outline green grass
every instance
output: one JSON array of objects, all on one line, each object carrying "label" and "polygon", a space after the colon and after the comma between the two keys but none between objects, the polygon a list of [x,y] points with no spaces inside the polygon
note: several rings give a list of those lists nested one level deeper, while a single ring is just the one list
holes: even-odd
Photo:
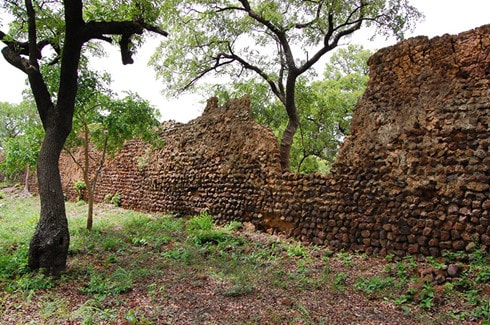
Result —
[{"label": "green grass", "polygon": [[[478,321],[487,325],[490,317],[489,290],[490,271],[488,255],[481,250],[471,254],[449,253],[440,259],[429,259],[425,266],[443,270],[448,263],[456,263],[464,268],[461,277],[441,286],[426,282],[417,276],[417,269],[422,266],[411,257],[398,260],[389,257],[384,260],[346,252],[333,253],[296,242],[265,235],[261,235],[259,240],[240,232],[241,223],[234,222],[218,227],[209,213],[202,213],[190,218],[176,218],[124,210],[109,204],[97,206],[93,231],[85,230],[86,206],[68,202],[67,207],[71,238],[68,271],[55,280],[38,273],[30,273],[27,267],[28,245],[37,223],[39,211],[38,198],[0,200],[0,305],[12,306],[1,313],[17,308],[22,316],[22,306],[34,306],[35,319],[62,322],[70,321],[82,324],[117,323],[151,324],[156,322],[156,315],[174,300],[183,299],[178,289],[182,286],[189,289],[213,285],[215,295],[227,299],[249,299],[254,302],[263,298],[264,293],[287,297],[292,303],[280,310],[271,309],[267,316],[270,323],[287,323],[293,320],[298,323],[324,323],[327,318],[308,308],[304,297],[321,297],[326,292],[333,292],[337,295],[359,293],[371,300],[386,301],[405,310],[440,323],[451,321]],[[245,323],[258,323],[258,315],[247,315]],[[371,260],[380,265],[374,273],[369,264]],[[130,304],[135,299],[143,299],[140,305]],[[25,323],[27,318],[19,318],[17,323]]]}]

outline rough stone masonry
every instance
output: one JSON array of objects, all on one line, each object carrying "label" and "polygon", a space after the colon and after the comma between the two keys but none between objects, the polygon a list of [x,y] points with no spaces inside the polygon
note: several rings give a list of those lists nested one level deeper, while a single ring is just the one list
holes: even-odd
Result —
[{"label": "rough stone masonry", "polygon": [[[402,256],[408,254],[440,256],[446,250],[473,250],[479,247],[488,250],[490,246],[490,158],[488,154],[490,138],[490,24],[464,33],[433,38],[416,37],[379,51],[369,60],[370,82],[364,95],[358,104],[353,118],[350,135],[342,146],[338,159],[329,175],[282,173],[280,169],[278,146],[271,130],[254,122],[249,113],[249,100],[246,96],[219,107],[216,99],[210,99],[202,116],[186,124],[164,122],[162,136],[166,145],[161,149],[153,149],[138,140],[129,141],[120,154],[108,163],[102,172],[96,196],[101,202],[106,194],[120,193],[123,207],[154,212],[171,212],[182,215],[194,214],[206,209],[221,222],[233,220],[252,222],[260,229],[270,229],[285,232],[303,241],[338,249],[356,250],[370,254]],[[80,178],[65,157],[62,164],[65,191],[72,192],[72,184]]]}]

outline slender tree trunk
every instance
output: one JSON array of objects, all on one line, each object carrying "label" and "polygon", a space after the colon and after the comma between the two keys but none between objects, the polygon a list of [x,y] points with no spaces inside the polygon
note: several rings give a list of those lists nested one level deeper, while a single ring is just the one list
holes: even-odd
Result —
[{"label": "slender tree trunk", "polygon": [[84,143],[83,147],[84,151],[84,157],[83,176],[88,196],[88,209],[86,229],[91,230],[93,226],[93,191],[92,182],[90,181],[89,170],[90,166],[89,147],[89,133],[88,126],[84,118],[80,117],[83,119],[84,131]]},{"label": "slender tree trunk", "polygon": [[24,188],[24,192],[29,192],[28,188],[29,188],[28,184],[29,180],[29,166],[27,166],[25,170],[25,179]]},{"label": "slender tree trunk", "polygon": [[86,226],[88,230],[91,230],[93,226],[93,217],[94,197],[94,192],[90,183],[88,187],[87,186],[88,194],[88,209],[87,222],[87,226]]},{"label": "slender tree trunk", "polygon": [[66,215],[64,198],[59,170],[59,158],[66,136],[60,135],[65,132],[60,132],[55,128],[48,128],[43,143],[38,160],[37,170],[41,208],[40,219],[36,230],[31,240],[29,250],[29,259],[28,264],[31,269],[44,269],[47,274],[57,275],[66,268],[66,262],[70,238],[69,233]]},{"label": "slender tree trunk", "polygon": [[25,177],[24,184],[23,195],[27,196],[31,196],[30,192],[29,191],[29,179],[30,173],[29,166],[27,166],[25,170]]},{"label": "slender tree trunk", "polygon": [[[86,185],[88,208],[86,226],[87,230],[91,230],[93,226],[93,217],[94,195],[94,191],[93,180],[91,183],[89,176],[89,172],[88,168],[83,170],[84,177],[84,181]],[[88,162],[88,160],[85,161]]]},{"label": "slender tree trunk", "polygon": [[[94,203],[94,199],[97,181],[105,162],[105,156],[107,149],[108,136],[105,136],[104,144],[101,158],[100,159],[99,165],[93,176],[92,180],[87,187],[88,191],[88,210],[87,225],[87,229],[91,230],[93,225]],[[89,163],[88,165],[89,158],[88,149],[89,151],[88,140],[88,131],[87,129],[86,145],[87,143],[86,150],[86,154],[85,158],[86,162],[86,168],[84,174],[88,181],[88,173]]]}]

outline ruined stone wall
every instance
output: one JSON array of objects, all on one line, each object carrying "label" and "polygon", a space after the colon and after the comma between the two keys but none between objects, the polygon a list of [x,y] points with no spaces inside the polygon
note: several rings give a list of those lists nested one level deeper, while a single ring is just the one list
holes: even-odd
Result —
[{"label": "ruined stone wall", "polygon": [[488,152],[490,137],[490,26],[486,26],[455,36],[447,35],[429,40],[425,37],[414,38],[380,51],[370,59],[370,80],[367,90],[358,105],[351,125],[352,135],[346,139],[331,177],[340,193],[333,202],[337,209],[327,218],[332,226],[322,225],[320,233],[313,229],[319,225],[307,217],[302,218],[296,233],[319,242],[325,237],[329,243],[346,244],[351,248],[384,253],[393,252],[400,255],[404,252],[438,256],[443,250],[472,250],[476,243],[490,244],[489,212],[490,208],[490,159]]},{"label": "ruined stone wall", "polygon": [[369,85],[354,114],[351,129],[352,135],[347,138],[330,175],[281,173],[277,142],[270,130],[255,123],[250,116],[248,98],[238,99],[219,108],[216,99],[210,100],[203,115],[187,124],[166,123],[162,136],[166,143],[162,149],[152,150],[137,140],[128,142],[121,153],[106,166],[102,173],[96,198],[101,202],[106,194],[120,193],[123,207],[141,210],[193,214],[205,209],[222,221],[238,220],[253,222],[258,228],[284,231],[301,240],[334,248],[344,248],[383,255],[391,253],[401,256],[407,253],[438,256],[445,250],[473,250],[478,244],[488,249],[490,242],[490,160],[488,153],[490,138],[490,25],[457,35],[433,38],[417,37],[379,51],[368,61],[371,69]]},{"label": "ruined stone wall", "polygon": [[98,200],[102,200],[105,195],[117,192],[121,195],[123,206],[147,211],[169,211],[179,214],[193,214],[206,209],[224,220],[241,219],[245,210],[258,203],[271,172],[280,170],[277,142],[271,131],[255,123],[249,113],[249,98],[232,101],[222,107],[218,107],[217,98],[209,100],[203,115],[187,124],[165,122],[163,134],[164,145],[161,149],[153,150],[138,140],[128,142],[121,153],[104,168],[99,184]]}]

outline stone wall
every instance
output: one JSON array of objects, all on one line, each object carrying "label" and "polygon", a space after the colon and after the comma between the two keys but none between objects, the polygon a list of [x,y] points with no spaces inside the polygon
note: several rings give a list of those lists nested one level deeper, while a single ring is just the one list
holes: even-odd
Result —
[{"label": "stone wall", "polygon": [[[138,140],[128,142],[121,153],[107,164],[102,173],[96,197],[100,202],[106,194],[120,193],[123,207],[154,212],[170,212],[185,215],[207,210],[222,222],[233,220],[253,222],[259,229],[283,231],[303,241],[338,249],[342,248],[383,255],[390,253],[397,255],[416,254],[438,256],[445,250],[472,250],[480,244],[487,250],[490,244],[490,159],[488,152],[490,137],[490,25],[453,36],[447,35],[432,39],[417,37],[379,51],[370,60],[370,83],[356,109],[351,126],[352,135],[347,138],[330,175],[281,173],[277,141],[269,129],[255,123],[249,115],[249,99],[245,97],[219,107],[216,99],[210,99],[202,116],[186,124],[165,122],[162,136],[165,141],[163,149],[153,150]],[[75,182],[73,168],[62,176],[65,184]]]}]

